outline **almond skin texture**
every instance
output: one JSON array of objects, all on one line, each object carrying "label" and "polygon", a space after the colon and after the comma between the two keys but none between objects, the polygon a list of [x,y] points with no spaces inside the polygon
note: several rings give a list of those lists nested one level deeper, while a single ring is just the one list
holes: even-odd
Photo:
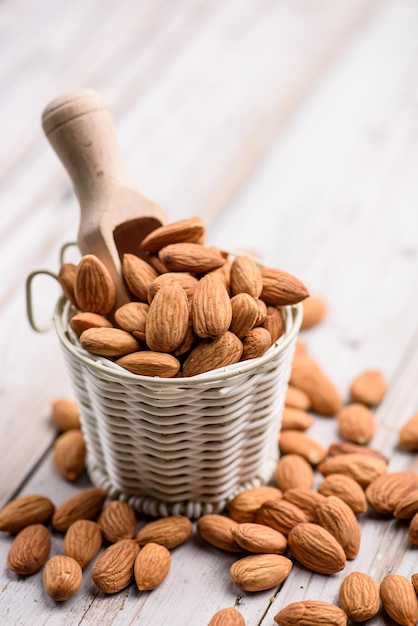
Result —
[{"label": "almond skin texture", "polygon": [[7,559],[7,564],[9,569],[14,572],[21,575],[29,575],[38,571],[45,563],[49,555],[51,547],[51,537],[47,528],[42,524],[35,524],[24,527],[16,536],[10,548]]},{"label": "almond skin texture", "polygon": [[296,354],[293,360],[290,381],[291,384],[305,392],[309,397],[312,411],[321,415],[328,416],[334,416],[342,406],[342,399],[341,395],[333,383],[323,370],[315,359],[305,354]]},{"label": "almond skin texture", "polygon": [[229,514],[232,519],[239,523],[250,522],[254,522],[257,511],[263,503],[267,501],[281,498],[283,494],[278,488],[269,485],[249,488],[238,493],[231,501],[228,508]]},{"label": "almond skin texture", "polygon": [[284,326],[282,316],[280,312],[277,307],[271,306],[267,306],[266,311],[266,315],[260,327],[268,331],[270,333],[272,345],[280,338],[283,333]]},{"label": "almond skin texture", "polygon": [[303,432],[298,430],[282,430],[279,437],[279,446],[281,454],[296,454],[304,458],[310,464],[315,466],[322,462],[326,456],[326,449],[317,441]]},{"label": "almond skin texture", "polygon": [[261,554],[248,556],[238,560],[230,568],[230,576],[235,585],[244,591],[249,592],[255,592],[270,589],[279,585],[287,578],[292,568],[292,561],[285,556],[273,554]]},{"label": "almond skin texture", "polygon": [[229,330],[241,338],[245,337],[255,324],[258,314],[258,308],[256,300],[253,297],[246,293],[239,293],[231,298],[230,302],[232,310],[232,319]]},{"label": "almond skin texture", "polygon": [[150,304],[159,289],[166,284],[173,281],[178,282],[185,292],[189,303],[193,297],[196,288],[198,284],[198,279],[189,273],[183,272],[167,272],[160,275],[150,284],[148,291],[148,301]]},{"label": "almond skin texture", "polygon": [[314,481],[314,473],[311,465],[305,458],[297,454],[289,454],[280,458],[276,465],[274,475],[275,481],[280,489],[284,492],[293,488],[311,488]]},{"label": "almond skin texture", "polygon": [[241,547],[249,552],[258,553],[282,554],[286,551],[287,545],[287,539],[283,534],[265,525],[253,523],[243,523],[231,528],[231,532],[234,539]]},{"label": "almond skin texture", "polygon": [[82,568],[86,567],[98,553],[102,544],[102,533],[100,527],[96,522],[89,520],[78,520],[69,526],[64,538],[64,554],[71,557],[77,561]]},{"label": "almond skin texture", "polygon": [[418,620],[418,600],[412,583],[406,577],[396,574],[389,574],[381,581],[379,590],[384,609],[394,621],[402,626],[414,626]]},{"label": "almond skin texture", "polygon": [[308,521],[313,521],[313,512],[316,505],[324,499],[324,496],[317,492],[307,488],[293,488],[286,491],[283,495],[283,499],[295,505],[304,512]]},{"label": "almond skin texture", "polygon": [[131,505],[123,501],[114,500],[105,505],[97,521],[105,539],[111,543],[115,543],[120,540],[125,539],[132,539],[135,535],[137,522],[135,512]]},{"label": "almond skin texture", "polygon": [[341,454],[327,459],[320,463],[317,469],[324,476],[335,473],[348,475],[359,483],[361,487],[365,488],[377,477],[386,473],[387,469],[386,463],[382,460],[373,456],[353,453],[349,454]]},{"label": "almond skin texture", "polygon": [[373,406],[379,404],[383,398],[386,392],[387,385],[382,373],[378,370],[368,370],[358,375],[351,383],[349,391],[352,400],[356,402],[362,403],[368,406]]},{"label": "almond skin texture", "polygon": [[208,274],[200,280],[195,290],[192,301],[192,308],[191,313],[194,331],[200,338],[215,338],[225,333],[228,329],[231,323],[232,317],[232,310],[231,301],[228,293],[224,285],[219,279]]},{"label": "almond skin texture", "polygon": [[343,579],[339,592],[339,602],[343,610],[353,622],[362,622],[372,618],[378,613],[380,606],[380,602],[379,589],[377,583],[367,574],[360,572],[352,572]]},{"label": "almond skin texture", "polygon": [[400,429],[398,438],[399,444],[403,449],[413,452],[418,450],[418,413],[415,413],[412,417],[407,420]]},{"label": "almond skin texture", "polygon": [[185,292],[181,285],[173,281],[164,285],[158,290],[149,307],[145,330],[146,343],[150,349],[156,352],[170,353],[180,345],[184,338],[187,330],[189,317],[189,309],[187,297]]},{"label": "almond skin texture", "polygon": [[108,493],[103,489],[95,488],[90,488],[79,492],[69,498],[60,505],[55,511],[52,517],[52,525],[54,529],[60,532],[66,532],[72,523],[80,519],[95,519],[101,510]]},{"label": "almond skin texture", "polygon": [[272,528],[278,531],[287,537],[290,531],[297,525],[308,521],[308,518],[304,512],[295,505],[283,498],[277,500],[265,502],[257,512],[255,519],[255,523],[263,524]]},{"label": "almond skin texture", "polygon": [[394,517],[398,519],[412,519],[418,511],[418,489],[414,489],[409,492],[399,500],[393,512]]},{"label": "almond skin texture", "polygon": [[204,274],[220,267],[225,264],[226,260],[218,249],[201,245],[194,243],[177,243],[167,245],[160,250],[158,254],[159,257],[169,271],[180,271],[200,274]]},{"label": "almond skin texture", "polygon": [[157,278],[158,274],[156,270],[148,263],[134,254],[127,253],[123,255],[122,264],[122,273],[128,287],[132,294],[138,298],[141,302],[148,303],[148,289],[152,282]]},{"label": "almond skin texture", "polygon": [[346,626],[347,622],[347,617],[342,609],[330,603],[317,600],[305,600],[297,602],[290,603],[275,615],[274,620],[279,626]]},{"label": "almond skin texture", "polygon": [[351,508],[342,500],[336,496],[328,496],[314,507],[314,522],[320,525],[331,533],[342,547],[348,559],[353,560],[357,555],[359,550],[361,537],[360,528],[356,517]]},{"label": "almond skin texture", "polygon": [[205,541],[215,547],[229,552],[238,553],[243,551],[242,547],[236,542],[232,535],[231,529],[237,527],[237,522],[225,516],[216,514],[206,514],[197,520],[197,532]]},{"label": "almond skin texture", "polygon": [[205,234],[206,229],[203,221],[198,217],[192,217],[175,221],[157,228],[147,235],[142,241],[140,245],[142,249],[148,252],[157,252],[163,247],[172,243],[182,243],[187,242],[191,243],[198,242]]},{"label": "almond skin texture", "polygon": [[107,548],[95,561],[92,568],[91,576],[96,587],[105,593],[110,594],[117,593],[128,586],[132,581],[134,577],[134,563],[140,549],[138,545],[132,540],[127,539],[116,542]]},{"label": "almond skin texture", "polygon": [[309,294],[304,284],[296,277],[282,270],[274,268],[261,268],[261,272],[263,283],[263,288],[261,294],[261,298],[267,305],[280,306],[295,304],[305,299]]},{"label": "almond skin texture", "polygon": [[236,608],[232,607],[228,607],[218,610],[213,616],[207,626],[245,626],[245,622],[244,618],[240,612]]},{"label": "almond skin texture", "polygon": [[62,477],[70,481],[75,481],[83,472],[85,467],[86,451],[86,446],[83,433],[78,429],[73,429],[65,432],[58,436],[54,443],[53,450],[53,462],[56,470]]},{"label": "almond skin texture", "polygon": [[231,267],[230,279],[231,285],[231,292],[233,296],[242,293],[247,293],[254,299],[258,299],[261,294],[263,286],[263,281],[260,268],[251,257],[244,255],[239,255],[233,259]]},{"label": "almond skin texture", "polygon": [[142,351],[129,354],[122,357],[115,363],[135,374],[146,376],[157,376],[165,378],[173,377],[180,371],[180,362],[175,356],[166,353],[151,351]]},{"label": "almond skin texture", "polygon": [[156,543],[164,546],[170,550],[184,543],[191,535],[193,531],[193,526],[190,520],[186,516],[178,515],[173,515],[158,519],[150,522],[141,528],[136,535],[135,540],[140,546],[150,543]]},{"label": "almond skin texture", "polygon": [[75,560],[68,556],[62,555],[57,555],[50,558],[45,564],[43,572],[43,583],[44,589],[47,595],[56,601],[65,601],[72,597],[79,589],[82,581],[82,570],[79,564]]},{"label": "almond skin texture", "polygon": [[29,494],[18,497],[7,504],[0,512],[0,531],[13,533],[17,533],[24,528],[29,525],[47,522],[54,513],[55,507],[51,500],[43,495],[33,494]]},{"label": "almond skin texture", "polygon": [[94,255],[89,254],[82,257],[76,269],[74,291],[75,297],[78,307],[81,311],[96,313],[102,315],[107,315],[112,309],[115,303],[115,287],[112,279],[105,265]]},{"label": "almond skin texture", "polygon": [[305,330],[313,327],[319,324],[324,318],[327,312],[327,307],[325,301],[321,297],[317,296],[308,296],[302,303],[303,313],[303,317],[301,325],[301,330]]},{"label": "almond skin texture", "polygon": [[374,457],[383,461],[387,464],[389,463],[389,459],[383,454],[379,451],[369,447],[349,442],[333,442],[328,448],[327,455],[331,457],[343,454],[351,454],[353,453],[366,455]]},{"label": "almond skin texture", "polygon": [[212,370],[228,366],[239,361],[243,351],[243,347],[242,343],[238,337],[229,331],[213,339],[204,339],[193,349],[184,362],[182,372],[185,377],[194,376]]},{"label": "almond skin texture", "polygon": [[398,504],[407,494],[413,490],[418,489],[418,475],[413,472],[402,471],[389,473],[376,478],[370,483],[366,489],[366,497],[369,503],[376,512],[382,515],[392,515]]},{"label": "almond skin texture", "polygon": [[342,547],[331,533],[320,525],[313,523],[300,523],[291,530],[288,536],[288,545],[294,557],[304,566],[318,573],[325,574],[334,574],[344,569],[346,562],[346,556]]},{"label": "almond skin texture", "polygon": [[123,330],[114,328],[91,328],[84,331],[79,338],[81,346],[90,353],[100,356],[117,358],[136,351],[140,349],[141,345],[138,340],[129,333]]},{"label": "almond skin texture", "polygon": [[269,348],[272,344],[272,339],[268,330],[262,327],[257,327],[248,331],[245,337],[242,338],[243,350],[241,360],[246,360],[261,357]]},{"label": "almond skin texture", "polygon": [[363,489],[352,477],[341,474],[329,474],[318,487],[318,492],[325,496],[337,496],[347,504],[352,510],[354,514],[358,515],[365,512],[367,509],[367,500]]},{"label": "almond skin texture", "polygon": [[305,410],[288,406],[285,406],[282,415],[281,430],[295,430],[306,431],[313,424],[314,420],[313,416]]},{"label": "almond skin texture", "polygon": [[145,342],[145,331],[146,323],[149,307],[149,305],[143,302],[129,302],[116,309],[114,316],[116,324],[124,331],[132,333],[138,339]]},{"label": "almond skin texture", "polygon": [[77,403],[73,400],[68,398],[56,398],[51,405],[51,414],[52,420],[59,430],[64,431],[72,429],[80,428],[80,417]]},{"label": "almond skin texture", "polygon": [[82,333],[90,328],[113,328],[112,324],[104,315],[100,315],[96,313],[86,312],[82,312],[73,316],[70,320],[70,325],[75,334],[80,337]]},{"label": "almond skin texture", "polygon": [[351,403],[341,408],[337,414],[337,423],[340,436],[344,439],[351,442],[359,444],[365,444],[370,442],[374,435],[376,430],[376,421],[373,412],[364,405],[359,403]]},{"label": "almond skin texture", "polygon": [[134,565],[134,576],[138,590],[150,590],[154,589],[162,583],[168,575],[171,565],[171,555],[169,551],[166,547],[156,543],[148,543],[138,552]]}]

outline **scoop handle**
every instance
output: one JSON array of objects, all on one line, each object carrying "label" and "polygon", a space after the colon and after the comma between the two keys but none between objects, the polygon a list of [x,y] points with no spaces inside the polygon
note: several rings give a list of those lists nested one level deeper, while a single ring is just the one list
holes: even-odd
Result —
[{"label": "scoop handle", "polygon": [[118,187],[135,187],[125,168],[118,144],[110,111],[103,97],[97,92],[91,89],[80,89],[60,96],[51,101],[45,108],[42,115],[42,126],[48,139],[67,171],[73,183],[75,192],[79,200],[82,212],[96,210],[105,203],[114,189]]}]

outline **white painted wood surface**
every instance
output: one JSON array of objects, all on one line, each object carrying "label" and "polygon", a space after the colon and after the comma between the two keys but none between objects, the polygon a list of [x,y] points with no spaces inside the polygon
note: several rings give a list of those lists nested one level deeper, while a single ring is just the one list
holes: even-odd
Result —
[{"label": "white painted wood surface", "polygon": [[[42,267],[57,271],[60,246],[76,237],[79,209],[65,173],[42,134],[39,117],[46,103],[60,93],[83,85],[99,89],[112,107],[123,155],[139,189],[164,206],[171,220],[199,213],[208,222],[210,242],[231,248],[255,250],[265,261],[297,274],[330,304],[326,322],[304,335],[312,354],[318,358],[345,396],[352,376],[369,367],[380,367],[389,382],[388,394],[376,412],[379,426],[373,444],[391,457],[390,469],[417,469],[417,456],[401,452],[396,446],[399,427],[418,407],[418,176],[418,37],[418,2],[414,0],[243,0],[119,1],[77,0],[70,2],[4,0],[0,6],[0,138],[0,211],[1,395],[2,416],[0,506],[17,494],[39,491],[58,503],[88,482],[87,478],[72,486],[55,475],[49,450],[55,434],[48,411],[53,398],[72,394],[55,333],[36,335],[26,320],[24,285],[28,272]],[[0,536],[0,624],[161,624],[205,626],[216,609],[237,604],[249,626],[272,626],[274,614],[290,601],[307,598],[335,601],[342,575],[354,569],[370,572],[378,581],[391,570],[408,576],[418,569],[416,551],[407,543],[407,526],[399,522],[377,520],[368,515],[361,520],[362,544],[359,556],[339,575],[324,577],[296,566],[280,591],[244,595],[229,580],[228,567],[235,558],[204,545],[196,536],[174,551],[172,572],[162,586],[149,594],[131,589],[109,598],[95,592],[87,571],[81,591],[73,599],[59,607],[44,596],[39,575],[24,580],[8,572],[5,561],[11,538]],[[36,308],[40,320],[49,320],[58,293],[53,280],[35,286]],[[335,421],[319,417],[309,433],[326,443],[337,439]],[[393,623],[381,613],[370,625]],[[63,539],[56,535],[53,550],[60,551]]]}]

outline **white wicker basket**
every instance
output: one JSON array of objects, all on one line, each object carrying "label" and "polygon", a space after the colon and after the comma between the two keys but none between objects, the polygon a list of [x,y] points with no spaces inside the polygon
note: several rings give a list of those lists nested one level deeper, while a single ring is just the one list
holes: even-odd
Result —
[{"label": "white wicker basket", "polygon": [[284,308],[285,333],[263,357],[242,362],[194,377],[175,379],[153,378],[132,374],[107,360],[94,357],[81,348],[67,323],[74,311],[63,297],[56,306],[54,323],[66,361],[79,407],[87,448],[88,473],[93,483],[108,490],[110,497],[128,501],[137,511],[156,516],[183,514],[194,519],[205,513],[220,512],[239,490],[269,482],[278,457],[278,439],[282,410],[289,377],[294,348],[302,317],[301,305]]}]

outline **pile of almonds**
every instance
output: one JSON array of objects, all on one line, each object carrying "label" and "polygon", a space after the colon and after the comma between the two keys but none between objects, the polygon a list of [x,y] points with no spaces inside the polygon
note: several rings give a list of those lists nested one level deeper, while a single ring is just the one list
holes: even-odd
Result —
[{"label": "pile of almonds", "polygon": [[270,346],[276,342],[283,332],[282,307],[300,302],[308,296],[307,289],[300,280],[285,271],[270,267],[260,268],[250,256],[240,255],[233,257],[216,247],[204,245],[206,227],[199,217],[169,223],[154,230],[138,246],[138,255],[127,253],[123,255],[122,266],[123,278],[131,300],[119,306],[115,304],[116,290],[110,274],[99,258],[90,254],[83,256],[78,264],[63,263],[58,276],[65,295],[80,312],[72,317],[70,323],[83,348],[93,354],[111,359],[124,368],[136,374],[164,377],[192,376],[263,355]]}]

